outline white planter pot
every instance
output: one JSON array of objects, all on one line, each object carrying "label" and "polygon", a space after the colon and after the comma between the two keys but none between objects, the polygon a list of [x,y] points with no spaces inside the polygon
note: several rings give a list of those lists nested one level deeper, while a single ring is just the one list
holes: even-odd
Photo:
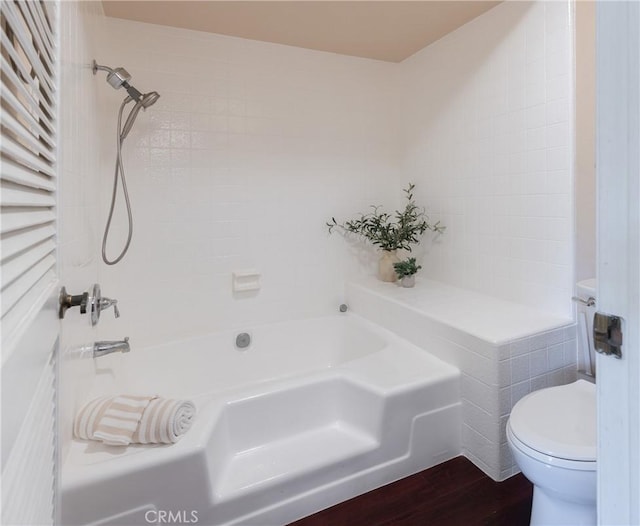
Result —
[{"label": "white planter pot", "polygon": [[410,275],[412,276],[406,276],[401,279],[401,286],[407,288],[411,288],[415,286],[415,275]]}]

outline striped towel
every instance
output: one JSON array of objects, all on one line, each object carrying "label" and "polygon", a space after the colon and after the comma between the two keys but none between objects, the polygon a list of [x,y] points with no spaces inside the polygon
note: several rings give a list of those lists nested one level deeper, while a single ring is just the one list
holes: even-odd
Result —
[{"label": "striped towel", "polygon": [[189,430],[195,416],[195,405],[190,401],[166,399],[155,396],[143,396],[122,395],[113,397],[108,396],[97,398],[86,404],[76,416],[74,424],[74,435],[81,439],[101,440],[107,445],[125,446],[134,443],[144,444],[157,443],[174,443]]}]

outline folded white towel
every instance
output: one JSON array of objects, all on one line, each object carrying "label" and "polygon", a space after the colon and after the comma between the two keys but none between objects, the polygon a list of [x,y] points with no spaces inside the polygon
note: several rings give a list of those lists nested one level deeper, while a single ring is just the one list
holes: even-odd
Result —
[{"label": "folded white towel", "polygon": [[132,443],[148,444],[153,443],[174,443],[189,430],[195,416],[195,405],[190,401],[166,399],[155,396],[143,396],[121,395],[113,397],[100,397],[86,404],[76,415],[74,426],[74,433],[77,438],[103,441],[106,445],[128,445]]}]

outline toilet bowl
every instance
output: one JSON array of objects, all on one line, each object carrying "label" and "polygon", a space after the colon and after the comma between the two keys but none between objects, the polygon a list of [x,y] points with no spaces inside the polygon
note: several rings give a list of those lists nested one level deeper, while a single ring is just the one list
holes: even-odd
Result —
[{"label": "toilet bowl", "polygon": [[595,385],[584,380],[579,380],[571,384],[539,390],[524,397],[514,406],[507,424],[507,440],[516,462],[522,472],[534,485],[534,491],[531,520],[531,526],[576,525],[596,525],[596,402]]}]

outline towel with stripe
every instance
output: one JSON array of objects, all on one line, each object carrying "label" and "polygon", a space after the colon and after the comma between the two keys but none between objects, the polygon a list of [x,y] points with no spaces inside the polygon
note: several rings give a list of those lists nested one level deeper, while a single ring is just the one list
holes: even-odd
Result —
[{"label": "towel with stripe", "polygon": [[195,405],[190,401],[167,399],[156,396],[143,396],[122,395],[118,396],[106,396],[94,399],[81,408],[76,416],[74,424],[74,435],[78,438],[88,440],[101,440],[105,445],[126,446],[132,443],[143,444],[164,443],[168,444],[175,443],[191,426],[196,412]]}]

